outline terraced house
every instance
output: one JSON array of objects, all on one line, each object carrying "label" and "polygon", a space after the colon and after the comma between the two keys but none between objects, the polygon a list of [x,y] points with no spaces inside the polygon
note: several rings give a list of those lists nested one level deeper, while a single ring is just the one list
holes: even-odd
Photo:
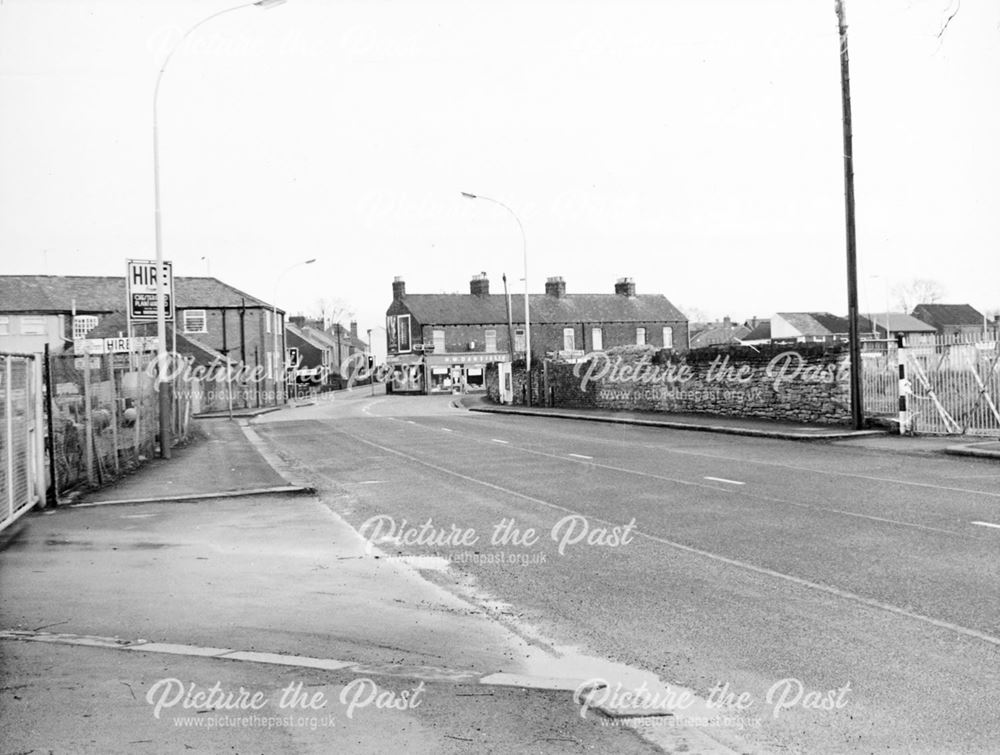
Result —
[{"label": "terraced house", "polygon": [[[508,297],[490,292],[490,282],[485,272],[472,277],[468,294],[408,294],[403,280],[398,277],[392,283],[393,299],[387,311],[387,364],[391,371],[390,389],[395,392],[427,393],[485,389],[485,366],[524,358],[527,344],[523,294]],[[618,346],[640,344],[681,351],[688,348],[688,320],[663,294],[637,294],[634,280],[623,277],[616,282],[612,294],[569,294],[563,277],[550,277],[546,282],[544,294],[529,295],[530,343],[533,361],[547,356],[569,358]]]}]

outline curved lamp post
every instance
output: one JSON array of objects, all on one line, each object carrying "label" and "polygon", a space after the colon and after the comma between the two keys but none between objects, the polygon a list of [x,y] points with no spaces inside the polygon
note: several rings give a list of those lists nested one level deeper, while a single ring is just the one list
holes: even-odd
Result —
[{"label": "curved lamp post", "polygon": [[[177,41],[166,55],[157,75],[153,96],[153,157],[155,240],[156,262],[158,275],[162,274],[163,264],[162,231],[160,197],[158,102],[161,82],[165,71],[170,61],[183,42],[198,28],[209,21],[229,12],[252,6],[267,8],[282,4],[286,0],[257,0],[222,10],[209,15],[189,28]],[[161,451],[161,456],[168,459],[171,457],[170,418],[171,412],[169,386],[165,371],[161,369],[158,378],[159,424]],[[167,354],[166,348],[165,299],[162,284],[157,286],[156,300],[157,304],[158,365],[166,364]]]},{"label": "curved lamp post", "polygon": [[281,383],[282,387],[281,394],[283,399],[287,399],[285,384],[284,349],[279,352],[278,343],[277,296],[281,280],[288,272],[298,267],[315,263],[317,259],[314,258],[296,263],[288,267],[279,274],[275,284],[274,295],[272,307],[272,318],[273,352],[272,362],[274,366],[275,403],[277,404],[279,379],[278,375],[282,376]]},{"label": "curved lamp post", "polygon": [[531,377],[531,349],[528,272],[526,237],[522,223],[518,216],[510,207],[496,199],[463,191],[462,196],[469,199],[477,199],[487,201],[500,206],[512,216],[518,225],[522,238],[522,244],[525,288],[524,295],[525,341],[526,380],[527,398],[527,403],[530,407],[532,400]]}]

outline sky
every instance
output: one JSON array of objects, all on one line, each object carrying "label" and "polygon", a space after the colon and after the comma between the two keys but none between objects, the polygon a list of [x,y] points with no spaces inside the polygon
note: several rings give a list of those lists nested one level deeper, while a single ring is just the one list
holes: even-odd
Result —
[{"label": "sky", "polygon": [[[541,293],[547,276],[563,275],[569,293],[611,293],[618,277],[633,277],[639,293],[661,293],[682,309],[713,318],[767,316],[779,311],[847,311],[839,54],[834,0],[493,1],[290,0],[275,8],[245,7],[210,20],[177,47],[161,82],[159,112],[164,258],[174,262],[175,275],[211,275],[291,312],[316,312],[321,298],[379,338],[395,275],[404,278],[409,293],[467,292],[471,275],[486,271],[496,293],[505,272],[515,292],[523,292],[522,240],[514,218],[498,205],[461,198],[462,190],[495,198],[513,209],[526,230],[529,289]],[[229,4],[206,0],[0,0],[0,273],[124,275],[126,258],[154,258],[152,104],[157,71],[186,29]],[[854,121],[860,309],[884,311],[893,288],[917,277],[939,281],[947,301],[1000,309],[1000,2],[993,0],[847,0]]]}]

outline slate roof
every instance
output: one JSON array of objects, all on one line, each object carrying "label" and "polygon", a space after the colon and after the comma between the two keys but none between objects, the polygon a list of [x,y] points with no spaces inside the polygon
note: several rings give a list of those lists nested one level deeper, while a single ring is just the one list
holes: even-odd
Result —
[{"label": "slate roof", "polygon": [[903,313],[873,313],[861,318],[861,329],[868,332],[885,331],[886,319],[888,315],[889,328],[890,332],[915,332],[932,333],[937,331],[934,327],[910,315]]},{"label": "slate roof", "polygon": [[729,325],[709,324],[690,336],[690,348],[699,348],[714,345],[733,343],[745,339],[750,331],[746,326],[733,324]]},{"label": "slate roof", "polygon": [[827,312],[802,312],[798,313],[778,313],[778,315],[795,328],[803,336],[824,336],[838,334],[845,334],[849,332],[849,323],[847,317],[840,317]]},{"label": "slate roof", "polygon": [[919,304],[913,309],[912,316],[928,324],[938,327],[961,326],[983,326],[983,315],[969,304]]},{"label": "slate roof", "polygon": [[[684,322],[687,318],[662,295],[639,295],[631,297],[615,294],[569,294],[559,297],[542,294],[529,295],[530,317],[532,324],[596,322],[610,323],[653,322]],[[459,294],[407,294],[400,300],[420,323],[428,325],[491,324],[507,322],[506,298],[503,294],[487,295]],[[524,323],[523,296],[512,295],[512,319],[516,323]]]},{"label": "slate roof", "polygon": [[[71,313],[74,301],[79,314],[94,314],[124,311],[126,304],[125,276],[59,276],[37,275],[0,275],[0,312],[47,313]],[[174,277],[176,308],[206,308],[227,306],[239,307],[244,299],[247,306],[271,308],[271,305],[215,278],[203,277]]]},{"label": "slate roof", "polygon": [[771,339],[771,324],[769,319],[758,321],[757,325],[750,330],[746,335],[742,337],[742,341],[759,341]]}]

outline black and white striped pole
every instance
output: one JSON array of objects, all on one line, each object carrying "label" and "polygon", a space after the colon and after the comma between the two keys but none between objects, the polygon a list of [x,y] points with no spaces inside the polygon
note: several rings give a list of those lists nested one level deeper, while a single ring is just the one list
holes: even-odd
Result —
[{"label": "black and white striped pole", "polygon": [[910,384],[907,375],[907,351],[905,347],[904,333],[896,333],[899,388],[898,392],[899,430],[900,435],[907,435],[912,433],[909,405],[909,399],[911,392]]}]

